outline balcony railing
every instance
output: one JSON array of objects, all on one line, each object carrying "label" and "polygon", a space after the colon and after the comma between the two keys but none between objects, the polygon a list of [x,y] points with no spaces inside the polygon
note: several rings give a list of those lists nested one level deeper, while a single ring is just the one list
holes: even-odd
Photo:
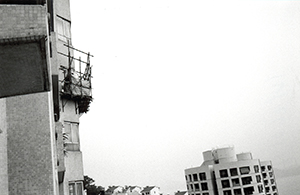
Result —
[{"label": "balcony railing", "polygon": [[[88,53],[83,52],[70,46],[65,44],[66,47],[68,47],[68,55],[58,52],[62,55],[68,58],[69,63],[68,67],[62,66],[60,68],[63,72],[63,80],[61,80],[61,97],[66,100],[72,100],[76,102],[79,113],[85,113],[89,110],[89,106],[93,99],[92,96],[92,85],[91,81],[92,75],[92,69],[90,63],[90,57],[94,57]],[[82,62],[81,58],[77,58],[71,55],[71,50],[77,51],[86,55],[88,60]],[[78,65],[78,70],[75,69],[74,61],[77,61]],[[82,71],[82,66],[84,66],[84,71]]]}]

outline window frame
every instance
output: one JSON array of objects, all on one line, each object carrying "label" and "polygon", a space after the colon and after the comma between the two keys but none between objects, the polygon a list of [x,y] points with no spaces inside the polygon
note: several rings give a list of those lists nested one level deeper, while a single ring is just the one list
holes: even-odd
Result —
[{"label": "window frame", "polygon": [[250,174],[251,170],[249,166],[244,166],[239,168],[240,172],[241,175],[245,175]]},{"label": "window frame", "polygon": [[223,170],[219,170],[220,177],[223,178],[228,178],[229,177],[228,170],[226,169],[221,169]]},{"label": "window frame", "polygon": [[79,128],[79,124],[78,122],[64,121],[64,124],[63,133],[67,134],[67,138],[68,137],[64,142],[64,143],[66,146],[67,151],[80,151],[80,145]]},{"label": "window frame", "polygon": [[56,25],[57,31],[56,29],[58,39],[65,42],[71,42],[71,21],[68,20],[58,15],[57,14],[56,21]]},{"label": "window frame", "polygon": [[[83,181],[70,181],[68,185],[69,189],[69,195],[84,195],[83,186]],[[72,191],[74,192],[71,192],[71,188],[69,187],[74,186],[73,190]],[[81,186],[81,190],[77,187],[80,186]]]},{"label": "window frame", "polygon": [[238,170],[237,168],[230,168],[229,171],[231,176],[238,176],[239,175]]},{"label": "window frame", "polygon": [[200,181],[206,181],[207,180],[206,175],[206,173],[205,172],[201,172],[200,171],[199,176]]}]

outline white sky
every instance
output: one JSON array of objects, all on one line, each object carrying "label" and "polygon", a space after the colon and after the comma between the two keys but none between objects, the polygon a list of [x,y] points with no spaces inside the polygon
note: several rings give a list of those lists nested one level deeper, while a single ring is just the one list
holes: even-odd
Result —
[{"label": "white sky", "polygon": [[237,153],[251,151],[254,157],[263,160],[272,160],[274,167],[281,168],[300,164],[300,132],[300,1],[210,1],[188,0],[183,1],[173,0],[91,0],[79,1],[71,0],[73,45],[83,51],[89,51],[96,56],[92,59],[93,69],[93,93],[94,101],[91,106],[90,112],[81,118],[81,148],[83,152],[85,173],[96,180],[97,184],[106,187],[110,185],[158,185],[163,192],[172,194],[178,190],[185,190],[184,169],[194,166],[199,166],[202,162],[202,152],[217,146],[234,145]]}]

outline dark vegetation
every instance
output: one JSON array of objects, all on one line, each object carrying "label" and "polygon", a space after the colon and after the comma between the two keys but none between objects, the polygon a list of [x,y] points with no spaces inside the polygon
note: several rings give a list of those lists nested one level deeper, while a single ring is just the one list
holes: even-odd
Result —
[{"label": "dark vegetation", "polygon": [[88,195],[105,195],[105,191],[104,187],[100,186],[96,186],[95,184],[95,180],[86,175],[85,177],[84,175],[84,182],[83,180],[84,189],[86,190],[87,194]]}]

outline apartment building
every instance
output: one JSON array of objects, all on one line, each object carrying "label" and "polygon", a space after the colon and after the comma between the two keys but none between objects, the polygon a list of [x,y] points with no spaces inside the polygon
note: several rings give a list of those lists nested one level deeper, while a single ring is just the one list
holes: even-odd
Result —
[{"label": "apartment building", "polygon": [[89,106],[92,100],[91,89],[91,75],[90,54],[79,50],[72,46],[70,0],[0,0],[0,87],[0,159],[1,163],[0,172],[0,190],[2,195],[15,194],[83,195],[83,171],[82,154],[80,150],[79,125],[79,118],[89,110]]},{"label": "apartment building", "polygon": [[258,159],[253,159],[251,153],[247,153],[235,154],[234,147],[226,147],[224,148],[219,148],[203,152],[203,157],[204,161],[201,166],[190,168],[185,170],[185,178],[189,195],[253,195],[251,194],[260,195],[278,195],[273,167],[270,161],[261,161]]}]

